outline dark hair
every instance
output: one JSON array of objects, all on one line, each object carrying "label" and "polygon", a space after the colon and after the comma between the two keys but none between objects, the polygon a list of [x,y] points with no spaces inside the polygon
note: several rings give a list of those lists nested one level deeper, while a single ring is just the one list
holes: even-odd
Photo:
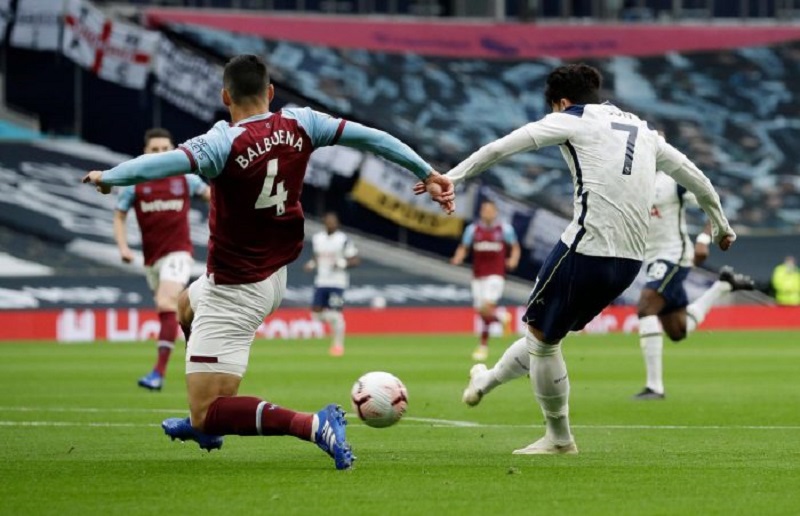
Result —
[{"label": "dark hair", "polygon": [[496,202],[493,200],[488,198],[484,198],[483,200],[482,198],[480,205],[486,204],[490,204],[496,207]]},{"label": "dark hair", "polygon": [[173,142],[173,138],[170,132],[163,128],[151,128],[146,131],[144,137],[144,143],[145,147],[149,144],[150,140],[154,138],[166,138]]},{"label": "dark hair", "polygon": [[585,64],[571,64],[558,67],[548,75],[545,93],[545,98],[548,106],[558,103],[562,99],[567,99],[574,104],[599,103],[599,92],[602,82],[602,74],[595,68]]},{"label": "dark hair", "polygon": [[225,65],[223,76],[223,84],[234,103],[242,102],[249,97],[256,97],[264,94],[270,83],[268,70],[266,64],[259,56],[251,54],[243,54],[234,57]]}]

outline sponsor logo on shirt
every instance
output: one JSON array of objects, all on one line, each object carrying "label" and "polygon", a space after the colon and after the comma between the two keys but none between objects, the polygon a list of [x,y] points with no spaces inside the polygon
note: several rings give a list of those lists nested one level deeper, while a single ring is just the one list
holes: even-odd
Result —
[{"label": "sponsor logo on shirt", "polygon": [[504,247],[503,243],[500,242],[482,241],[474,243],[473,247],[474,251],[481,252],[498,252],[503,251]]},{"label": "sponsor logo on shirt", "polygon": [[156,200],[148,202],[144,201],[140,202],[141,211],[145,213],[156,212],[174,211],[179,212],[183,210],[184,204],[184,199],[175,199],[173,200]]}]

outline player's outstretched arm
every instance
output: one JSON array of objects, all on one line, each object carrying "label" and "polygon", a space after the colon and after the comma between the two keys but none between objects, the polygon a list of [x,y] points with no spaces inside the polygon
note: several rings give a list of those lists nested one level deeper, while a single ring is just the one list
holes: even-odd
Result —
[{"label": "player's outstretched arm", "polygon": [[447,173],[446,175],[456,183],[475,176],[483,172],[498,163],[517,153],[538,149],[536,141],[531,138],[526,126],[518,129],[502,138],[483,146]]},{"label": "player's outstretched arm", "polygon": [[92,171],[83,178],[83,183],[90,183],[95,185],[102,194],[110,193],[111,187],[132,185],[155,179],[190,173],[191,169],[191,163],[185,152],[181,150],[174,150],[165,153],[147,154],[125,162],[107,171]]},{"label": "player's outstretched arm", "polygon": [[456,183],[477,175],[515,154],[535,150],[544,147],[563,143],[569,139],[575,131],[579,118],[572,115],[560,113],[552,113],[538,121],[530,123],[493,142],[482,147],[446,174],[451,179]]},{"label": "player's outstretched arm", "polygon": [[657,154],[657,168],[668,174],[677,182],[695,195],[698,203],[708,217],[712,227],[712,241],[718,244],[723,251],[728,250],[737,237],[724,214],[719,197],[709,180],[691,160],[664,140],[663,137],[659,137],[659,146]]},{"label": "player's outstretched arm", "polygon": [[421,180],[432,199],[439,204],[448,213],[453,213],[455,196],[452,180],[439,174],[412,149],[407,145],[395,137],[385,132],[348,121],[343,127],[338,143],[342,145],[367,151],[380,156],[401,166],[410,171]]}]

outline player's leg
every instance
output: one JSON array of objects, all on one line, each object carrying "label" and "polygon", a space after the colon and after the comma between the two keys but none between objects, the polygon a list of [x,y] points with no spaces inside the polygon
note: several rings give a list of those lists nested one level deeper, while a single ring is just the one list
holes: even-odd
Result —
[{"label": "player's leg", "polygon": [[186,342],[188,342],[191,336],[191,327],[194,316],[194,312],[191,301],[191,288],[198,282],[195,282],[187,288],[182,290],[178,298],[178,304],[177,313],[178,323],[184,335]]},{"label": "player's leg", "polygon": [[569,425],[569,401],[570,384],[566,366],[561,350],[561,341],[571,328],[575,320],[574,308],[570,301],[581,296],[586,296],[587,292],[571,292],[576,271],[575,253],[560,241],[542,265],[528,303],[524,320],[528,325],[525,340],[528,354],[530,380],[533,392],[545,418],[546,429],[544,437],[524,448],[515,450],[513,454],[545,454],[578,453]]},{"label": "player's leg", "polygon": [[297,412],[277,406],[258,398],[238,395],[239,383],[247,367],[250,347],[256,331],[262,320],[279,306],[286,285],[286,270],[282,269],[268,279],[256,284],[228,286],[215,286],[207,283],[194,307],[195,314],[192,337],[187,347],[187,386],[192,419],[168,419],[163,424],[165,432],[173,438],[196,440],[203,448],[210,449],[221,447],[221,435],[290,435],[313,442],[334,459],[338,469],[348,468],[354,459],[345,438],[345,421],[343,411],[335,405],[328,405],[315,414]]},{"label": "player's leg", "polygon": [[483,314],[488,310],[485,307],[486,303],[485,298],[485,283],[484,278],[474,278],[471,283],[472,296],[473,300],[473,306],[477,314],[481,319],[481,328],[479,344],[473,352],[472,359],[476,361],[483,362],[488,358],[489,322],[488,324]]},{"label": "player's leg", "polygon": [[152,372],[139,380],[139,386],[152,390],[158,390],[162,388],[167,365],[177,338],[178,322],[176,314],[178,307],[178,297],[190,278],[192,259],[190,254],[185,252],[175,252],[162,257],[152,268],[151,274],[157,273],[157,280],[152,283],[155,293],[154,298],[160,325],[157,347],[157,359]]},{"label": "player's leg", "polygon": [[346,322],[343,314],[344,298],[344,289],[332,289],[328,297],[327,307],[323,312],[323,316],[328,322],[330,326],[332,335],[332,342],[329,350],[330,356],[343,356],[345,348],[345,340]]},{"label": "player's leg", "polygon": [[687,307],[687,332],[690,333],[700,326],[716,301],[722,296],[734,291],[741,290],[752,290],[754,287],[754,281],[748,276],[737,273],[731,267],[725,266],[720,269],[719,279],[712,284],[701,296]]},{"label": "player's leg", "polygon": [[639,328],[639,339],[646,370],[646,383],[644,389],[633,398],[641,400],[663,399],[664,395],[662,360],[663,346],[662,328],[659,319],[659,315],[664,308],[666,302],[663,296],[649,283],[641,292],[638,306]]},{"label": "player's leg", "polygon": [[559,243],[545,263],[533,291],[526,313],[528,328],[526,337],[530,359],[530,375],[533,391],[545,417],[546,429],[544,437],[522,449],[516,450],[514,454],[552,454],[577,453],[577,448],[571,433],[569,418],[569,401],[570,383],[561,349],[561,341],[571,331],[580,331],[633,282],[641,266],[641,262],[624,259],[590,257],[578,254]]},{"label": "player's leg", "polygon": [[462,396],[462,401],[469,406],[475,406],[480,403],[481,399],[496,387],[510,381],[528,374],[530,362],[527,345],[525,338],[520,338],[508,347],[496,364],[490,370],[483,364],[475,364],[470,371],[470,381]]}]

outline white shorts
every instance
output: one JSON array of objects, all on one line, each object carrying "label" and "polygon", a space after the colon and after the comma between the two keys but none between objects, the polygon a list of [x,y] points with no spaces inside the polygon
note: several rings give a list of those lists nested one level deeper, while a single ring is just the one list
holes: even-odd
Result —
[{"label": "white shorts", "polygon": [[194,312],[191,337],[187,344],[186,361],[186,373],[208,372],[233,374],[240,377],[244,375],[248,365],[250,348],[257,330],[267,316],[274,312],[279,307],[286,288],[287,272],[285,266],[261,282],[237,285],[215,285],[212,278],[204,275],[190,285],[188,293],[191,306]]},{"label": "white shorts", "polygon": [[150,288],[153,292],[157,291],[161,281],[169,281],[185,285],[189,282],[193,263],[193,259],[190,253],[185,251],[178,251],[166,255],[158,259],[153,265],[145,267],[147,281]]},{"label": "white shorts", "polygon": [[473,302],[473,306],[477,309],[486,304],[490,304],[497,305],[502,296],[504,288],[505,281],[504,277],[497,275],[492,275],[473,279],[471,283]]}]

